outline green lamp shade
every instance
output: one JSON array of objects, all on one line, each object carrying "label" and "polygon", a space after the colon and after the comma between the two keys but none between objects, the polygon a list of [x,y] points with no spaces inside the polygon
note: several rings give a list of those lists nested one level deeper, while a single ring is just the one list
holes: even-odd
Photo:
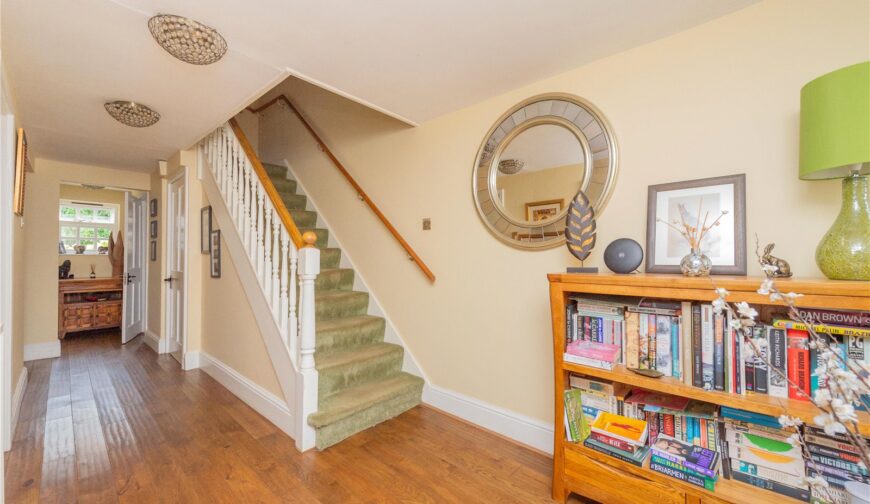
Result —
[{"label": "green lamp shade", "polygon": [[817,78],[805,85],[801,91],[800,128],[800,178],[809,180],[847,177],[856,165],[863,164],[859,169],[861,174],[870,173],[870,60],[837,70]]}]

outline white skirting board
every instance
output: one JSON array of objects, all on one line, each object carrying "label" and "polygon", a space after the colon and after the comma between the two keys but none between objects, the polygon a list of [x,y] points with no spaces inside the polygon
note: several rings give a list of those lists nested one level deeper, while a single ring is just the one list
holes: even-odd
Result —
[{"label": "white skirting board", "polygon": [[50,342],[42,343],[24,344],[23,361],[29,361],[60,357],[61,353],[61,345],[60,340]]},{"label": "white skirting board", "polygon": [[147,329],[142,335],[144,343],[154,351],[159,354],[165,353],[165,349],[161,348],[162,340],[154,333]]},{"label": "white skirting board", "polygon": [[289,436],[294,439],[293,424],[293,417],[284,400],[269,391],[264,389],[221,361],[204,352],[198,352],[199,367],[253,409],[262,415]]},{"label": "white skirting board", "polygon": [[423,402],[436,408],[514,440],[520,443],[552,455],[553,451],[553,425],[492,405],[450,390],[427,384],[423,391]]},{"label": "white skirting board", "polygon": [[201,356],[204,352],[194,351],[183,353],[183,363],[182,368],[186,371],[201,368]]},{"label": "white skirting board", "polygon": [[[10,432],[14,435],[21,406],[26,389],[28,380],[28,371],[26,367],[23,367],[19,376],[18,382],[14,391],[11,404],[11,414],[10,418],[11,426]],[[11,447],[7,447],[8,450]]]}]

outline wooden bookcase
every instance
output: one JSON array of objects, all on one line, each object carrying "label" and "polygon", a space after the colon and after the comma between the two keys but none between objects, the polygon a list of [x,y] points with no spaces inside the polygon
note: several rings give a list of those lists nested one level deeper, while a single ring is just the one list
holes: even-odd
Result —
[{"label": "wooden bookcase", "polygon": [[[734,480],[718,479],[714,493],[652,471],[648,467],[648,458],[644,467],[638,467],[565,440],[563,392],[567,386],[569,373],[581,375],[774,416],[778,416],[786,411],[810,424],[817,411],[809,402],[768,396],[761,394],[740,395],[717,391],[706,391],[669,377],[655,379],[638,375],[619,365],[610,371],[564,362],[563,357],[566,334],[566,304],[568,296],[575,294],[592,294],[707,302],[715,299],[714,286],[730,290],[729,301],[744,301],[759,305],[772,305],[767,296],[756,294],[761,278],[718,276],[712,278],[691,278],[675,275],[550,274],[549,278],[552,319],[555,379],[554,384],[555,412],[553,498],[563,503],[572,492],[606,503],[679,503],[683,504],[728,503],[780,504],[799,501]],[[776,282],[780,290],[804,294],[798,300],[798,306],[821,308],[870,311],[870,283],[821,280],[780,279]],[[861,433],[870,437],[870,414],[859,413]]]},{"label": "wooden bookcase", "polygon": [[63,339],[67,333],[86,330],[120,327],[122,320],[122,301],[123,291],[122,278],[76,279],[59,279],[58,294],[58,338]]}]

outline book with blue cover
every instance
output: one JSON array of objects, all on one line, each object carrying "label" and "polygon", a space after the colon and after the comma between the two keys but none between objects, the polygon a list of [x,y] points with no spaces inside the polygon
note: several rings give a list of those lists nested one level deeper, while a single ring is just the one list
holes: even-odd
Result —
[{"label": "book with blue cover", "polygon": [[729,418],[741,421],[778,429],[782,428],[777,418],[767,415],[738,409],[725,406],[720,406],[720,415],[725,418]]}]

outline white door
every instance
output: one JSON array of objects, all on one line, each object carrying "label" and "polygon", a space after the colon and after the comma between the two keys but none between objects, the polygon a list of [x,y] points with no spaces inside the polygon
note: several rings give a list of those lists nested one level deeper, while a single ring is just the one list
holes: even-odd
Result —
[{"label": "white door", "polygon": [[184,274],[186,259],[186,196],[185,175],[183,173],[169,183],[167,196],[168,200],[166,221],[167,257],[167,276],[164,280],[168,289],[167,296],[167,338],[170,352],[183,365],[183,354],[185,350],[185,316],[186,312]]},{"label": "white door", "polygon": [[144,331],[145,290],[144,277],[145,258],[147,243],[146,227],[147,219],[147,193],[138,198],[132,197],[130,193],[126,193],[125,254],[124,268],[125,266],[124,307],[122,329],[122,343],[126,343]]}]

